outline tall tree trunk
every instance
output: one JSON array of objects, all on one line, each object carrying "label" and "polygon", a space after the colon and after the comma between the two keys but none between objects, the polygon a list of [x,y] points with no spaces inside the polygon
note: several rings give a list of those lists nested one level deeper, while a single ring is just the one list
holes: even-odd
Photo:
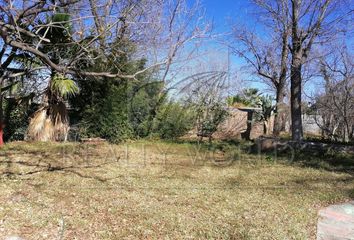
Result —
[{"label": "tall tree trunk", "polygon": [[292,41],[291,52],[292,56],[291,69],[291,117],[292,139],[294,141],[299,142],[303,139],[302,117],[301,100],[302,90],[301,92],[302,82],[302,62],[303,58],[302,37],[302,33],[299,29],[300,8],[301,0],[292,0]]},{"label": "tall tree trunk", "polygon": [[343,124],[345,125],[344,128],[343,141],[347,143],[348,141],[349,143],[350,137],[350,132],[349,125],[347,123]]},{"label": "tall tree trunk", "polygon": [[4,131],[3,127],[4,129],[3,113],[3,97],[1,91],[0,92],[0,146],[3,145],[4,141],[3,143],[3,129]]},{"label": "tall tree trunk", "polygon": [[264,120],[263,125],[263,133],[264,135],[268,135],[269,131],[269,126],[268,128],[269,123],[268,125],[268,120]]},{"label": "tall tree trunk", "polygon": [[103,35],[105,29],[104,28],[105,26],[101,17],[99,14],[98,6],[99,6],[96,0],[89,0],[89,3],[91,8],[91,12],[94,17],[94,22],[96,27],[98,38],[100,45],[100,50],[104,51],[103,50],[105,45],[105,41]]},{"label": "tall tree trunk", "polygon": [[284,120],[285,122],[284,116],[285,112],[284,103],[284,88],[280,88],[282,89],[277,89],[276,98],[276,106],[274,119],[273,134],[275,136],[279,136],[281,131],[282,131],[283,125]]},{"label": "tall tree trunk", "polygon": [[251,140],[252,123],[253,117],[253,112],[252,110],[248,110],[247,113],[247,128],[245,132],[241,134],[243,139],[247,140]]},{"label": "tall tree trunk", "polygon": [[302,78],[301,73],[302,64],[301,63],[301,57],[297,54],[296,54],[293,59],[291,69],[291,116],[292,136],[292,140],[298,142],[302,140],[303,136],[302,118],[301,97]]},{"label": "tall tree trunk", "polygon": [[3,83],[3,78],[1,78],[0,81],[0,146],[3,145],[4,142],[3,141],[4,122],[3,115],[3,95],[2,91]]},{"label": "tall tree trunk", "polygon": [[285,119],[284,104],[285,91],[286,79],[288,68],[287,60],[289,51],[288,46],[288,42],[289,32],[287,27],[286,26],[282,35],[282,42],[281,63],[281,68],[279,77],[278,82],[276,85],[276,107],[275,111],[276,113],[274,118],[273,135],[275,136],[279,136],[284,124]]}]

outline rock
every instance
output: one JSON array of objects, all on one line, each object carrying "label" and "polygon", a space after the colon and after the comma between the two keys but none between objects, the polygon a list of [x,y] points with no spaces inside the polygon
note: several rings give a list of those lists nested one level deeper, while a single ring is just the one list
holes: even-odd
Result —
[{"label": "rock", "polygon": [[98,144],[107,142],[107,140],[102,138],[81,138],[81,142],[92,144]]},{"label": "rock", "polygon": [[6,238],[3,240],[26,240],[18,236],[13,235],[11,236],[4,237]]},{"label": "rock", "polygon": [[257,139],[256,139],[252,150],[254,151],[252,152],[263,152],[272,151],[276,149],[279,143],[279,140],[275,138],[269,137],[261,137]]},{"label": "rock", "polygon": [[319,218],[317,228],[317,240],[354,240],[354,201],[346,203],[337,205],[332,205],[319,211]]}]

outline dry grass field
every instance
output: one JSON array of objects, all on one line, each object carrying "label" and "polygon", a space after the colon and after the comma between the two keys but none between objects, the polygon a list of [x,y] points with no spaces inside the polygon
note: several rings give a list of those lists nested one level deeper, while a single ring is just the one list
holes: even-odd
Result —
[{"label": "dry grass field", "polygon": [[335,202],[344,202],[354,197],[354,176],[351,172],[335,171],[324,168],[305,167],[300,164],[243,153],[239,150],[230,148],[226,151],[218,150],[211,151],[189,143],[169,143],[144,141],[119,145],[99,144],[77,144],[11,143],[1,149],[0,162],[0,239],[14,235],[27,239],[221,239],[315,239],[317,212],[320,208]]}]

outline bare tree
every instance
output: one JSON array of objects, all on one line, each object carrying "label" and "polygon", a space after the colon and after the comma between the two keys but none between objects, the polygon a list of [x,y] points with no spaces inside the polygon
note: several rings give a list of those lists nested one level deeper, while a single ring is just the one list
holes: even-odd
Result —
[{"label": "bare tree", "polygon": [[286,0],[269,1],[257,0],[252,0],[253,5],[261,12],[263,17],[260,21],[267,30],[266,38],[263,33],[261,34],[249,29],[241,29],[235,25],[233,27],[233,35],[236,41],[232,45],[232,50],[238,55],[244,58],[257,76],[267,85],[274,89],[276,98],[276,104],[273,134],[277,137],[285,124],[285,105],[284,101],[286,93],[288,66],[288,53],[289,55],[288,43],[290,32],[289,19]]},{"label": "bare tree", "polygon": [[[75,75],[132,78],[148,70],[158,66],[165,66],[173,60],[177,53],[186,43],[205,36],[208,27],[204,25],[203,18],[199,10],[199,5],[188,8],[184,0],[170,1],[147,0],[143,1],[130,0],[126,1],[102,1],[90,0],[86,1],[68,0],[57,3],[54,1],[22,2],[15,5],[10,1],[4,2],[0,9],[0,15],[1,37],[5,44],[16,50],[21,50],[39,58],[43,63],[61,73]],[[125,75],[119,72],[114,73],[108,72],[88,72],[80,69],[78,64],[83,58],[93,61],[97,58],[113,57],[109,54],[109,49],[115,46],[114,42],[123,40],[123,38],[136,42],[141,51],[145,46],[145,51],[140,53],[147,57],[153,57],[150,54],[159,47],[169,50],[167,55],[161,56],[161,52],[155,52],[155,59],[149,58],[152,62],[147,68],[133,74]],[[70,61],[56,63],[51,60],[47,53],[40,50],[41,44],[48,42],[49,31],[42,33],[42,29],[46,29],[58,23],[45,21],[48,16],[61,12],[67,13],[72,17],[66,22],[72,26],[71,41],[65,44],[71,47],[75,46],[78,50]],[[102,50],[100,55],[94,54],[98,46]]]},{"label": "bare tree", "polygon": [[[0,48],[1,67],[0,76],[2,91],[6,80],[26,75],[42,69],[42,74],[57,73],[65,78],[90,76],[99,77],[134,79],[139,75],[152,70],[161,71],[163,80],[165,79],[174,60],[186,45],[205,37],[209,30],[209,26],[205,23],[199,3],[189,7],[185,0],[172,1],[146,0],[141,1],[137,0],[116,1],[104,0],[91,0],[23,1],[0,1]],[[117,67],[115,72],[105,71],[88,71],[87,64],[94,66],[96,62],[119,64],[119,58],[127,56],[128,49],[120,47],[128,42],[134,43],[135,50],[135,59],[146,58],[148,63],[145,68],[129,74],[125,74]],[[52,29],[64,27],[71,29],[65,32],[68,41],[51,41]],[[59,22],[51,20],[55,14],[65,14],[70,17]],[[14,64],[19,58],[27,60],[27,64]],[[62,58],[62,53],[66,51],[71,53]],[[2,123],[2,113],[0,119]]]},{"label": "bare tree", "polygon": [[347,142],[353,140],[354,128],[354,68],[353,55],[347,49],[343,48],[333,54],[321,59],[319,65],[321,74],[323,78],[325,88],[323,93],[316,96],[315,109],[320,118],[321,119],[315,118],[316,122],[323,131],[325,136],[335,139],[341,138],[342,141]]},{"label": "bare tree", "polygon": [[212,139],[212,135],[216,132],[219,125],[224,121],[227,114],[224,92],[226,83],[227,76],[226,72],[222,71],[213,71],[209,72],[204,72],[194,75],[190,77],[190,83],[181,90],[185,93],[188,93],[188,97],[186,100],[195,112],[196,114],[196,125],[197,135],[202,141],[203,137],[208,137],[210,143]]},{"label": "bare tree", "polygon": [[[279,49],[283,49],[279,59],[285,59],[289,50],[291,59],[290,74],[291,89],[290,87],[292,139],[295,141],[301,141],[303,137],[302,120],[302,111],[301,107],[302,95],[303,74],[304,66],[311,60],[310,55],[314,45],[319,43],[323,44],[327,42],[342,30],[342,24],[354,10],[346,10],[346,12],[340,12],[341,8],[345,3],[345,0],[336,1],[332,0],[311,0],[307,1],[299,0],[254,0],[255,3],[264,10],[266,14],[262,14],[268,22],[268,26],[271,26],[271,33],[278,33],[275,37],[275,42],[281,43]],[[259,75],[268,79],[273,82],[272,78],[273,74],[264,74],[264,69],[270,69],[270,73],[277,73],[279,77],[286,72],[285,61],[278,60],[281,64],[280,71],[274,71],[274,64],[269,60],[272,52],[274,52],[275,46],[269,50],[263,45],[256,42],[254,37],[249,37],[245,34],[241,33],[239,39],[246,47],[247,52],[250,52],[252,57],[247,57],[242,51],[238,51],[241,55],[246,56],[247,60],[256,70]],[[252,32],[251,36],[255,36]]]},{"label": "bare tree", "polygon": [[314,44],[319,43],[325,43],[336,34],[342,21],[348,13],[340,14],[339,10],[344,1],[322,0],[313,0],[309,1],[295,0],[291,0],[289,8],[290,10],[289,14],[291,18],[291,36],[289,45],[291,56],[291,111],[292,139],[295,141],[301,141],[303,137],[302,118],[302,111],[301,107],[302,103],[302,88],[303,78],[302,73],[304,64],[308,61]]},{"label": "bare tree", "polygon": [[228,82],[228,65],[226,57],[224,60],[220,54],[215,55],[215,52],[208,52],[208,54],[203,56],[203,58],[190,64],[188,70],[185,74],[190,74],[172,86],[176,91],[177,97],[193,110],[195,119],[195,126],[196,134],[201,141],[206,136],[211,141],[214,133],[217,131],[218,127],[225,119],[227,114],[226,103],[227,90],[228,90],[230,86]]}]

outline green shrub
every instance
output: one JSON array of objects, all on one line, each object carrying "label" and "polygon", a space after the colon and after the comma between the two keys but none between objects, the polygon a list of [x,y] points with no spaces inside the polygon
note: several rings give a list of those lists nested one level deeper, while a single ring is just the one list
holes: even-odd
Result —
[{"label": "green shrub", "polygon": [[193,128],[195,118],[193,113],[191,109],[183,106],[179,103],[174,102],[170,102],[163,105],[160,109],[154,122],[153,130],[153,134],[163,139],[176,139],[184,135]]},{"label": "green shrub", "polygon": [[88,103],[83,103],[83,107],[78,112],[82,111],[80,121],[81,128],[85,130],[82,134],[88,137],[100,137],[106,139],[111,142],[116,143],[131,137],[132,131],[128,118],[127,97],[126,93],[127,89],[127,84],[123,82],[118,82],[113,80],[109,80],[105,82],[97,80],[91,80],[91,87],[95,85],[95,93],[89,95],[84,87],[82,93],[77,97],[83,96]]},{"label": "green shrub", "polygon": [[129,84],[128,93],[129,97],[128,102],[128,111],[129,121],[135,138],[140,138],[147,137],[151,133],[153,121],[157,114],[158,110],[165,102],[165,96],[163,90],[162,90],[164,85],[158,81],[152,81],[147,83],[141,82],[142,83]]},{"label": "green shrub", "polygon": [[36,108],[35,104],[30,105],[24,104],[19,104],[13,99],[6,99],[4,102],[4,109],[5,125],[6,123],[4,134],[4,141],[15,141],[24,140],[26,134],[29,121],[28,120],[30,115],[34,112]]},{"label": "green shrub", "polygon": [[205,136],[210,136],[215,132],[216,132],[219,125],[225,120],[228,115],[228,113],[225,109],[222,104],[216,103],[212,104],[214,105],[208,106],[207,110],[202,107],[197,107],[198,114],[199,113],[201,113],[202,117],[199,117],[200,126],[198,127],[200,132],[199,133],[200,135]]}]

